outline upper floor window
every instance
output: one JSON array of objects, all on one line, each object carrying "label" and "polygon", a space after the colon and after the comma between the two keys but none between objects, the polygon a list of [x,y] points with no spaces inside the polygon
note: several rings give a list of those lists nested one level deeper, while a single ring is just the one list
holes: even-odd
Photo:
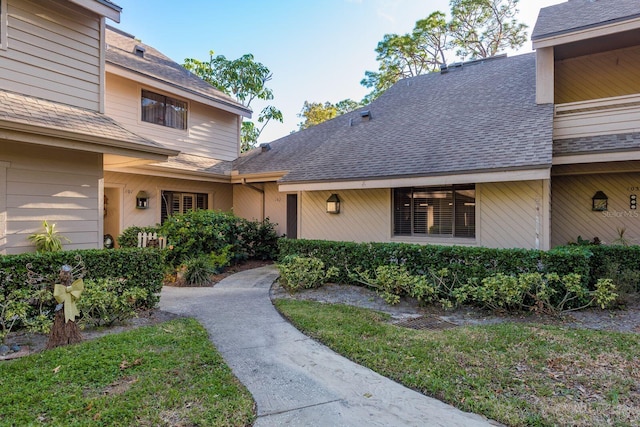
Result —
[{"label": "upper floor window", "polygon": [[422,236],[475,238],[475,186],[469,185],[467,186],[432,187],[422,187],[400,188],[394,189],[394,236]]},{"label": "upper floor window", "polygon": [[142,121],[152,123],[177,129],[186,129],[187,121],[187,103],[173,98],[146,90],[142,90],[142,98],[141,102],[142,108]]},{"label": "upper floor window", "polygon": [[0,49],[7,49],[7,23],[8,7],[7,0],[0,0]]}]

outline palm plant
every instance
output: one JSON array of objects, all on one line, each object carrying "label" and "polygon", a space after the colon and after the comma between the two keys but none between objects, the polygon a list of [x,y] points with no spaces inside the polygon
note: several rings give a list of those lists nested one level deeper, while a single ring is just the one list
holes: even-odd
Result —
[{"label": "palm plant", "polygon": [[57,230],[55,230],[55,224],[49,225],[46,220],[43,221],[44,233],[34,233],[27,238],[35,244],[37,252],[55,252],[63,250],[62,241],[71,242],[68,238],[61,236]]}]

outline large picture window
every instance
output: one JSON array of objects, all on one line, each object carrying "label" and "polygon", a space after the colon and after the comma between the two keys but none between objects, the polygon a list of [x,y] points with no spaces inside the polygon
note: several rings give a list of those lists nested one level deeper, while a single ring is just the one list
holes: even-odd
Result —
[{"label": "large picture window", "polygon": [[204,193],[186,193],[167,191],[162,191],[161,221],[162,223],[166,220],[168,216],[175,214],[180,214],[185,213],[191,210],[204,209],[208,209],[208,195]]},{"label": "large picture window", "polygon": [[173,98],[146,90],[142,90],[142,99],[141,103],[142,107],[142,121],[152,123],[177,129],[186,129],[187,121],[187,103]]},{"label": "large picture window", "polygon": [[401,236],[425,236],[475,238],[475,186],[471,185],[464,186],[442,187],[422,187],[400,188],[394,189],[393,199],[394,213],[394,235]]}]

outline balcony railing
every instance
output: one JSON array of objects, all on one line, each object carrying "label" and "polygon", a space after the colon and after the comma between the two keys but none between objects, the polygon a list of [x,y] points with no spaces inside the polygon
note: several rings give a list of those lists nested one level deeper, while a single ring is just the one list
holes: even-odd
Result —
[{"label": "balcony railing", "polygon": [[562,139],[592,136],[640,132],[640,94],[560,104],[555,105],[554,128],[554,139]]}]

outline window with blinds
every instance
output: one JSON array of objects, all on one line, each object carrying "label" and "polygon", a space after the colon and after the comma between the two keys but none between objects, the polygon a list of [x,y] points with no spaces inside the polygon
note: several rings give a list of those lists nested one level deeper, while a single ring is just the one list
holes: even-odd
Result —
[{"label": "window with blinds", "polygon": [[146,90],[142,90],[141,111],[143,121],[173,128],[178,129],[186,129],[187,121],[187,103],[173,98]]},{"label": "window with blinds", "polygon": [[394,235],[414,236],[458,237],[475,238],[475,186],[466,186],[440,187],[423,187],[401,188],[394,189],[393,197],[394,215]]},{"label": "window with blinds", "polygon": [[161,223],[163,223],[168,216],[175,214],[182,214],[192,210],[204,209],[208,209],[208,195],[203,193],[186,193],[167,191],[162,191]]}]

